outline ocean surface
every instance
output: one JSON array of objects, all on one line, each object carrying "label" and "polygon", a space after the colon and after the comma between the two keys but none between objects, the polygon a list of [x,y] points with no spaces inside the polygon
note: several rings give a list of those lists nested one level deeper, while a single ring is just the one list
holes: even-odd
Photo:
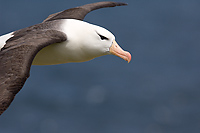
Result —
[{"label": "ocean surface", "polygon": [[[200,7],[200,0],[169,0],[165,1],[153,0],[149,1],[145,0],[128,0],[120,2],[125,2],[129,4],[128,6],[103,9],[94,11],[86,16],[85,21],[107,28],[116,36],[116,40],[122,48],[129,51],[132,55],[132,60],[129,64],[121,59],[111,55],[100,57],[88,62],[80,63],[72,63],[60,65],[48,66],[32,66],[31,71],[31,75],[22,89],[17,95],[9,108],[4,112],[0,118],[0,133],[190,133],[200,133]],[[15,1],[11,0],[0,0],[0,35],[36,24],[41,22],[50,14],[74,7],[89,3],[98,2],[99,0],[21,0]]]}]

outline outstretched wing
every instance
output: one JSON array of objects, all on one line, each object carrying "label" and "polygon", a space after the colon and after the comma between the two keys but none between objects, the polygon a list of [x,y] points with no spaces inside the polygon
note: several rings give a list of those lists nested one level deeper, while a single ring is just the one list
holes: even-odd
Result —
[{"label": "outstretched wing", "polygon": [[72,19],[83,20],[86,15],[90,12],[94,10],[96,10],[102,8],[111,7],[127,5],[126,3],[116,2],[110,2],[106,1],[108,2],[101,2],[89,4],[78,7],[73,8],[65,10],[64,11],[49,15],[48,18],[46,18],[43,22],[55,20],[60,19]]},{"label": "outstretched wing", "polygon": [[15,39],[11,39],[7,41],[5,46],[0,50],[0,115],[6,110],[14,98],[16,94],[20,91],[29,75],[30,68],[33,60],[36,54],[43,48],[51,44],[65,41],[67,38],[65,34],[59,31],[53,30],[41,30],[37,31],[33,31],[20,37]]},{"label": "outstretched wing", "polygon": [[89,4],[59,12],[51,15],[40,24],[27,28],[20,30],[15,32],[13,37],[8,40],[2,49],[0,49],[0,115],[7,109],[17,93],[20,91],[29,75],[30,68],[33,60],[37,53],[43,48],[51,44],[66,41],[67,39],[66,35],[60,31],[54,30],[43,29],[41,25],[45,23],[47,25],[49,21],[60,19],[74,19],[83,20],[86,15],[90,12],[97,9],[108,7],[112,7],[126,5],[128,4],[117,2],[99,2],[97,3]]}]

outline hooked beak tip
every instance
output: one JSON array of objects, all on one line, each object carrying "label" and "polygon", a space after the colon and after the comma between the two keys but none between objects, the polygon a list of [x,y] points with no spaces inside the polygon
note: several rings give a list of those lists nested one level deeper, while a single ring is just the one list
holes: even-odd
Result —
[{"label": "hooked beak tip", "polygon": [[128,52],[126,52],[126,53],[128,64],[131,60],[131,54]]}]

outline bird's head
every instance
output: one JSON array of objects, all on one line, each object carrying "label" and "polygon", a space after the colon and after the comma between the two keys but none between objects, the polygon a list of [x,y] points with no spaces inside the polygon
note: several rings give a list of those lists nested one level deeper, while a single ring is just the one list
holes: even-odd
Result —
[{"label": "bird's head", "polygon": [[131,54],[130,53],[125,51],[116,43],[115,38],[115,37],[111,32],[104,28],[85,22],[77,20],[69,19],[71,20],[67,20],[65,30],[64,32],[66,33],[68,42],[66,46],[69,50],[67,51],[70,53],[70,57],[72,57],[71,62],[80,62],[90,60],[96,57],[111,54],[115,55],[129,62],[130,62],[131,58]]}]

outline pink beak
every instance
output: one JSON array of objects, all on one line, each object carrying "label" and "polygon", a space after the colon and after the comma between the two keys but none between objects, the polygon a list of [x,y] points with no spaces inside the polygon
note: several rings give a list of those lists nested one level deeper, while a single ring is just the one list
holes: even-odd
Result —
[{"label": "pink beak", "polygon": [[118,45],[116,41],[113,41],[113,42],[110,48],[110,53],[119,57],[125,60],[126,61],[128,61],[128,64],[131,60],[131,54],[129,52],[125,51]]}]

